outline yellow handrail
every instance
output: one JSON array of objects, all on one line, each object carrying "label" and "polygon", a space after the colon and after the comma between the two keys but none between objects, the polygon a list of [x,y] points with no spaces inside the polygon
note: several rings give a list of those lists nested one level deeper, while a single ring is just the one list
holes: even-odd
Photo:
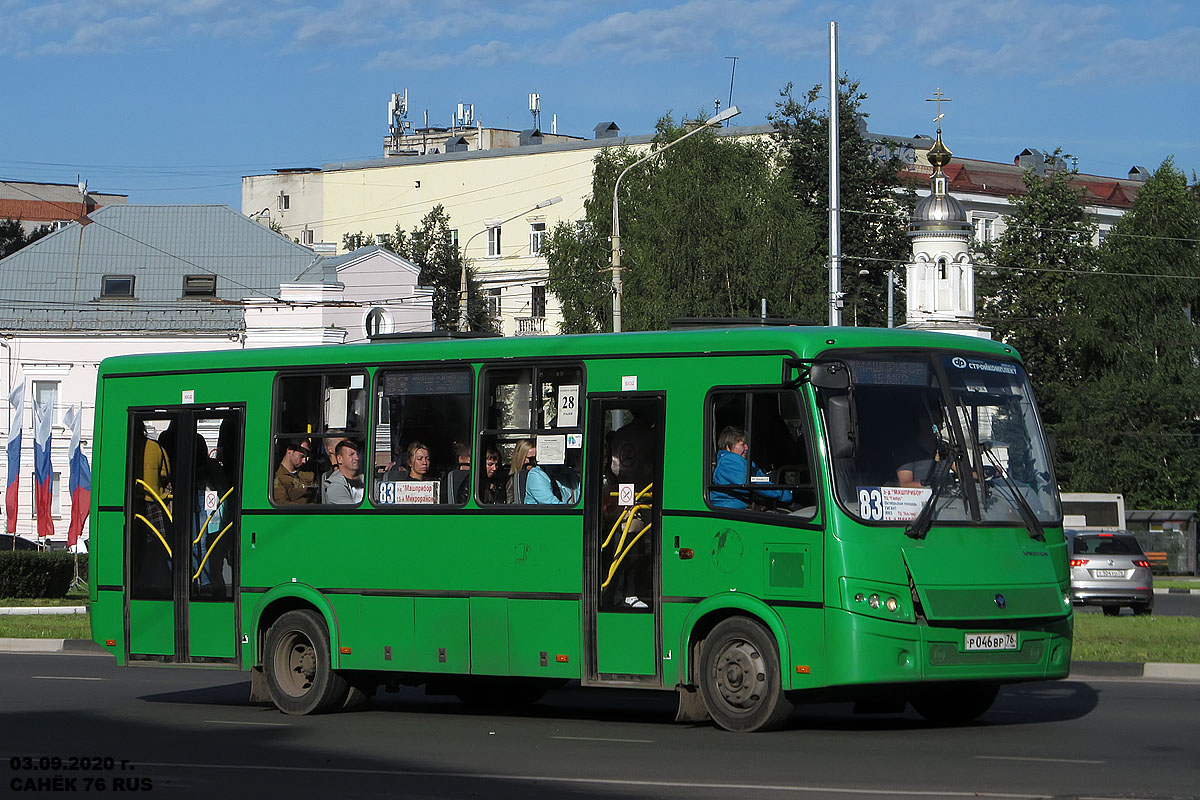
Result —
[{"label": "yellow handrail", "polygon": [[224,503],[233,492],[235,487],[231,486],[231,488],[222,496],[218,502],[217,508],[212,511],[200,527],[197,536],[192,542],[193,546],[198,543],[209,523],[215,514],[220,510],[220,506]]},{"label": "yellow handrail", "polygon": [[135,519],[140,520],[148,526],[152,530],[162,543],[167,552],[169,557],[173,557],[172,551],[169,545],[163,536],[153,524],[144,516],[140,514],[136,514]]},{"label": "yellow handrail", "polygon": [[142,479],[136,479],[136,484],[141,484],[146,490],[159,504],[163,509],[167,516],[168,520],[173,522],[173,517],[170,509],[163,500],[161,496],[147,483]]},{"label": "yellow handrail", "polygon": [[[629,515],[629,519],[632,520],[632,513],[645,508],[651,508],[647,505],[638,505],[636,502],[653,489],[653,483],[649,484],[636,494],[634,500],[635,505],[622,510],[605,540],[600,546],[601,551],[607,547],[621,522]],[[610,496],[617,496],[618,492],[613,492]],[[625,529],[628,530],[628,522]],[[621,545],[618,545],[618,551]]]},{"label": "yellow handrail", "polygon": [[601,586],[601,590],[606,588],[616,574],[617,569],[624,558],[632,549],[634,545],[646,532],[652,528],[652,524],[646,526],[634,536],[625,549],[616,558],[610,568],[607,578]]},{"label": "yellow handrail", "polygon": [[191,580],[196,580],[216,545],[226,532],[228,532],[234,523],[232,521],[226,525],[212,542],[199,565],[197,570]]}]

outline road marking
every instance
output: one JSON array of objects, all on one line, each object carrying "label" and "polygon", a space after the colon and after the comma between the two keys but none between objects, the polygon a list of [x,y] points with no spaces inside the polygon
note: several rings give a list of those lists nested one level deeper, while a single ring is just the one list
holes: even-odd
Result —
[{"label": "road marking", "polygon": [[99,677],[71,676],[30,676],[34,679],[59,680],[70,680],[93,681],[101,681],[106,679]]},{"label": "road marking", "polygon": [[551,739],[563,740],[592,741],[622,742],[629,743],[654,743],[656,740],[617,738],[595,737],[573,736],[550,736]]},{"label": "road marking", "polygon": [[218,720],[203,720],[204,723],[213,724],[236,725],[263,726],[286,727],[290,727],[290,724],[286,723],[267,722]]},{"label": "road marking", "polygon": [[899,790],[895,789],[731,783],[711,783],[692,781],[613,779],[491,773],[473,773],[442,771],[366,769],[290,766],[147,762],[138,762],[138,768],[266,771],[271,772],[307,772],[314,773],[408,777],[445,778],[460,780],[491,780],[532,783],[557,783],[583,785],[697,789],[731,791],[769,791],[798,794],[819,793],[856,795],[874,797],[966,798],[995,798],[999,800],[1054,800],[1054,795],[1001,792],[988,792],[965,790]]},{"label": "road marking", "polygon": [[1030,757],[994,756],[978,755],[974,758],[992,760],[1023,761],[1054,763],[1081,764],[1088,764],[1093,765],[1106,763],[1106,760],[1090,760],[1074,759]]}]

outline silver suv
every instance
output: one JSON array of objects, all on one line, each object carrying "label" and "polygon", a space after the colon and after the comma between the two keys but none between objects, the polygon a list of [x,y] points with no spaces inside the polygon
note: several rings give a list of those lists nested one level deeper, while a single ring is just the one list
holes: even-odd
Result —
[{"label": "silver suv", "polygon": [[1105,615],[1117,616],[1122,606],[1130,606],[1136,615],[1150,614],[1154,608],[1153,579],[1148,559],[1133,534],[1125,531],[1085,531],[1067,530],[1070,547],[1070,558],[1072,601],[1076,605],[1100,605]]}]

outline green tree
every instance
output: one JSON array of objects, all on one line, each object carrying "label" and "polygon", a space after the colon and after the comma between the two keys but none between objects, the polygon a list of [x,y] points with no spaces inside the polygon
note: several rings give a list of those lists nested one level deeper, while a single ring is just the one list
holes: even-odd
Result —
[{"label": "green tree", "polygon": [[[620,203],[623,281],[623,329],[662,329],[672,317],[709,316],[758,316],[761,298],[767,298],[771,316],[795,316],[809,295],[796,254],[808,250],[814,224],[790,195],[771,141],[738,141],[703,131],[629,172],[621,184]],[[592,193],[585,203],[585,218],[578,225],[560,224],[548,236],[549,289],[561,300],[566,332],[610,330],[612,298],[610,270],[613,187],[620,172],[643,155],[628,148],[606,148],[595,158]],[[663,147],[687,132],[668,115],[659,120],[654,148]]]},{"label": "green tree", "polygon": [[1006,220],[1006,229],[996,242],[984,246],[979,253],[981,263],[976,273],[977,320],[993,328],[995,338],[1015,346],[1022,355],[1050,422],[1058,422],[1050,394],[1063,388],[1069,391],[1079,380],[1078,336],[1083,311],[1082,289],[1096,269],[1095,226],[1087,217],[1075,170],[1060,168],[1068,158],[1056,150],[1049,163],[1061,166],[1041,176],[1028,169],[1023,177],[1026,194],[1009,198],[1013,210]]},{"label": "green tree", "polygon": [[[885,141],[878,146],[866,138],[866,114],[862,107],[867,97],[857,82],[843,76],[839,81],[838,98],[839,184],[840,226],[843,249],[841,286],[844,294],[844,324],[886,326],[888,271],[911,260],[911,247],[905,230],[916,200],[913,188],[901,185],[898,174],[903,167],[896,148]],[[811,241],[798,260],[808,268],[826,271],[815,273],[804,315],[822,322],[828,318],[827,281],[829,182],[829,117],[826,102],[819,104],[823,87],[816,84],[800,100],[793,96],[791,83],[781,90],[776,112],[770,116],[783,151],[783,165],[794,198],[819,224],[820,237]],[[904,308],[903,293],[898,292],[897,308]]]},{"label": "green tree", "polygon": [[[377,243],[373,235],[366,234],[360,230],[358,233],[344,233],[342,239],[342,248],[348,252],[367,247],[373,246]],[[386,248],[395,251],[393,247],[385,247]]]},{"label": "green tree", "polygon": [[1200,339],[1192,314],[1200,293],[1200,202],[1170,158],[1143,185],[1131,210],[1114,226],[1100,250],[1098,274],[1080,285],[1085,312],[1078,355],[1082,382],[1076,391],[1065,393],[1057,434],[1061,484],[1068,489],[1124,492],[1129,507],[1194,509],[1200,507]]},{"label": "green tree", "polygon": [[0,220],[0,259],[11,254],[51,232],[50,226],[42,225],[27,233],[24,229],[20,221],[10,219]]},{"label": "green tree", "polygon": [[[433,289],[433,314],[434,328],[440,330],[458,330],[460,326],[460,297],[463,256],[454,239],[449,216],[441,204],[432,209],[411,232],[407,234],[398,224],[394,235],[384,237],[380,245],[405,258],[421,269],[419,284]],[[471,330],[495,332],[496,322],[489,314],[473,269],[468,264],[468,322]]]}]

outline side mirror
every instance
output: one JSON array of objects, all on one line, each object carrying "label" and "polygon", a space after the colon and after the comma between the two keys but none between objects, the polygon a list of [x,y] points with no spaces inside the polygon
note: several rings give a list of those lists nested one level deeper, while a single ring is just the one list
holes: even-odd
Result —
[{"label": "side mirror", "polygon": [[825,405],[826,428],[830,455],[834,458],[849,458],[855,456],[857,451],[857,426],[854,418],[852,398],[848,395],[827,398]]},{"label": "side mirror", "polygon": [[813,363],[809,373],[809,380],[812,385],[821,389],[840,391],[847,390],[850,386],[850,375],[848,367],[840,362]]}]

